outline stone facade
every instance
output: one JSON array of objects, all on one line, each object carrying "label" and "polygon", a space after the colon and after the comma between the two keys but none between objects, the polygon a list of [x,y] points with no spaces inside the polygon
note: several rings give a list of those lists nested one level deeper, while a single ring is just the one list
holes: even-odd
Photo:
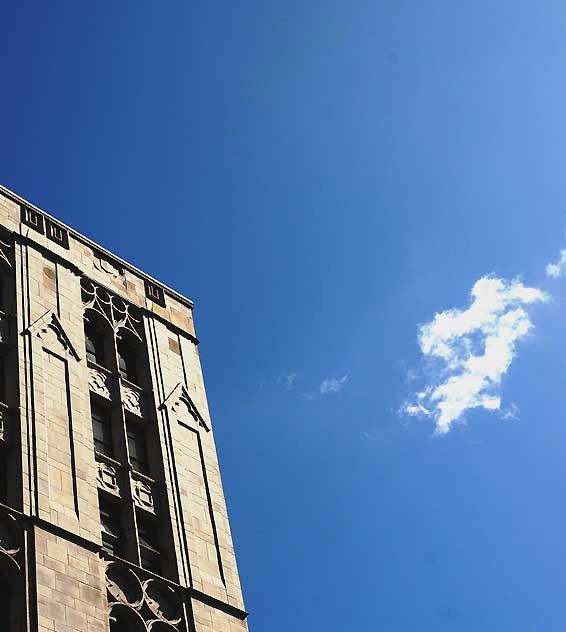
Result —
[{"label": "stone facade", "polygon": [[193,325],[192,303],[4,188],[0,186],[0,631],[8,632],[241,632],[248,629],[243,603]]}]

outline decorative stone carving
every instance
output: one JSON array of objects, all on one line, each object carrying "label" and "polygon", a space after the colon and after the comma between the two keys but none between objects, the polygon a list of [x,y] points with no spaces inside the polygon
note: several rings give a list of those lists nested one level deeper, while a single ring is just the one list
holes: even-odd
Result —
[{"label": "decorative stone carving", "polygon": [[143,392],[142,390],[122,381],[121,383],[122,395],[122,401],[126,410],[140,417],[143,417]]},{"label": "decorative stone carving", "polygon": [[[138,569],[129,568],[126,564],[118,562],[110,562],[106,568],[106,581],[110,615],[110,632],[184,632],[186,628],[182,599],[176,588],[159,579],[148,578],[148,573],[140,568]],[[142,584],[137,576],[140,575],[147,578]]]},{"label": "decorative stone carving", "polygon": [[113,400],[112,374],[108,371],[105,371],[100,367],[89,364],[89,389],[93,392],[109,400]]},{"label": "decorative stone carving", "polygon": [[108,592],[111,599],[116,602],[135,608],[139,608],[144,600],[144,592],[141,584],[134,572],[123,565],[118,563],[113,562],[108,565],[106,572],[106,583]]},{"label": "decorative stone carving", "polygon": [[100,456],[97,455],[97,480],[98,486],[107,491],[116,495],[120,495],[119,474],[117,466],[109,462],[100,460]]},{"label": "decorative stone carving", "polygon": [[139,339],[142,340],[141,332],[141,317],[139,317],[139,310],[119,297],[109,292],[105,289],[97,285],[84,276],[81,281],[82,296],[84,307],[91,309],[102,315],[110,324],[115,332],[121,328],[128,330]]},{"label": "decorative stone carving", "polygon": [[201,425],[207,432],[211,429],[208,424],[201,415],[184,385],[179,383],[161,405],[160,408],[167,408],[174,417],[181,421],[192,421],[197,427]]},{"label": "decorative stone carving", "polygon": [[[182,607],[180,599],[174,590],[168,585],[158,580],[152,579],[148,579],[143,585],[147,605],[151,611],[159,620],[168,624],[175,625],[181,622],[182,618]],[[156,628],[150,627],[151,631]]]},{"label": "decorative stone carving", "polygon": [[139,478],[132,478],[132,494],[136,505],[143,509],[152,513],[156,512],[154,492],[151,484]]},{"label": "decorative stone carving", "polygon": [[50,338],[63,348],[64,352],[79,361],[80,357],[63,327],[59,319],[53,311],[48,311],[30,325],[27,331],[31,336],[38,338],[45,342]]}]

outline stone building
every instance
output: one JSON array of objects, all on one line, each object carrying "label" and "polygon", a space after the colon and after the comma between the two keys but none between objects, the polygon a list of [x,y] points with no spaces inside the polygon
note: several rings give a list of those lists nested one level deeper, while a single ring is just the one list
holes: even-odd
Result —
[{"label": "stone building", "polygon": [[199,359],[191,302],[6,189],[0,186],[0,632],[243,632],[247,626]]}]

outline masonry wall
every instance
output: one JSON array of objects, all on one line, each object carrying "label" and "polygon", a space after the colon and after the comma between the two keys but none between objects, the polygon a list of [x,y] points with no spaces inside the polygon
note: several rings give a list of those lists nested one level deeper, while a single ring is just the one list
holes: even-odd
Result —
[{"label": "masonry wall", "polygon": [[[11,601],[10,632],[37,631],[118,631],[127,624],[131,629],[161,631],[233,632],[247,629],[246,619],[193,324],[191,303],[67,228],[6,189],[0,188],[0,272],[10,295],[0,315],[0,355],[6,365],[5,392],[0,403],[0,454],[7,491],[0,507],[0,584]],[[86,359],[84,314],[101,321],[113,359],[106,367]],[[114,444],[123,446],[112,456],[94,451],[92,418],[94,404],[109,412]],[[99,499],[115,511],[124,547],[110,550],[102,537]],[[119,346],[133,340],[140,368],[148,374],[133,384],[122,371]],[[147,439],[150,469],[143,474],[132,465],[130,435],[132,425]],[[146,523],[155,529],[161,562],[158,573],[144,561]]]}]

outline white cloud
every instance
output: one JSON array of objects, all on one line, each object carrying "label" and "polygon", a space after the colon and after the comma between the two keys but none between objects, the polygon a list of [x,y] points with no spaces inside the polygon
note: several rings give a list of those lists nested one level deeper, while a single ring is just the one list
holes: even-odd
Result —
[{"label": "white cloud", "polygon": [[562,276],[566,267],[566,249],[563,249],[560,253],[559,260],[554,264],[548,264],[546,267],[546,272],[547,276],[554,278],[558,278]]},{"label": "white cloud", "polygon": [[546,294],[535,288],[525,287],[518,279],[510,282],[492,277],[483,277],[474,284],[471,293],[472,302],[466,310],[452,309],[436,314],[433,320],[420,326],[418,338],[421,350],[427,361],[427,385],[404,404],[401,411],[410,415],[431,417],[436,421],[436,433],[447,433],[454,422],[462,418],[466,411],[473,408],[483,408],[489,410],[501,410],[501,401],[499,391],[502,377],[507,371],[515,355],[515,343],[526,336],[534,327],[524,306],[547,300]]},{"label": "white cloud", "polygon": [[504,421],[513,420],[517,420],[519,417],[519,410],[516,404],[512,403],[507,409],[501,409],[499,413],[499,417]]},{"label": "white cloud", "polygon": [[323,395],[337,392],[343,389],[350,375],[346,374],[339,378],[332,377],[324,379],[321,383],[319,390],[319,394]]},{"label": "white cloud", "polygon": [[280,375],[276,380],[276,384],[284,386],[287,390],[291,391],[297,378],[297,373],[293,372],[288,372],[290,373],[285,373]]}]

